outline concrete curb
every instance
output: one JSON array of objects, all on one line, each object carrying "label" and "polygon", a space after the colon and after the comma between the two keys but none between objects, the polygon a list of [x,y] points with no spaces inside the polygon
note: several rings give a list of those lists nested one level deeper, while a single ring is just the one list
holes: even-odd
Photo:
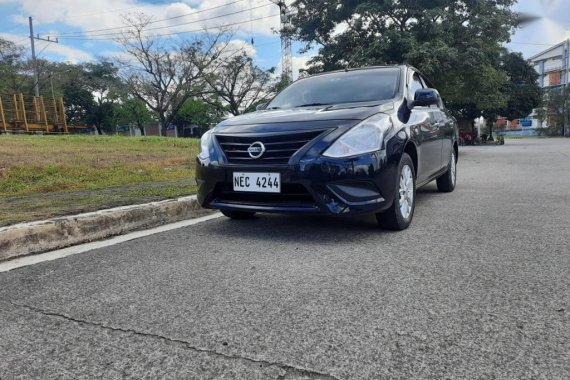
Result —
[{"label": "concrete curb", "polygon": [[0,261],[30,254],[43,252],[123,234],[127,232],[154,227],[204,215],[209,212],[201,209],[195,195],[181,198],[143,204],[120,207],[75,215],[28,223],[22,223],[0,228]]}]

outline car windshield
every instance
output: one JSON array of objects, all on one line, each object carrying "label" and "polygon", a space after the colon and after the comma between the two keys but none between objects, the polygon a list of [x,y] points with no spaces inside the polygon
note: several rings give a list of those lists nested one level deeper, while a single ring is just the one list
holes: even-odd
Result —
[{"label": "car windshield", "polygon": [[267,109],[277,109],[326,105],[331,105],[347,103],[376,101],[394,98],[398,90],[399,68],[379,68],[377,69],[346,71],[320,75],[300,80],[292,84],[281,92],[268,104]]}]

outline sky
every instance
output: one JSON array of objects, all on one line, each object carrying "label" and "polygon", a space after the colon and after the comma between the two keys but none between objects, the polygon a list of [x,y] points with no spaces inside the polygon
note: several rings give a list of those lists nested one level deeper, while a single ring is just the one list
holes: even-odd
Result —
[{"label": "sky", "polygon": [[[192,33],[205,27],[212,29],[228,24],[235,29],[231,49],[238,51],[244,50],[254,57],[260,67],[280,69],[280,38],[274,31],[279,29],[279,9],[269,0],[95,0],[0,0],[0,36],[30,49],[28,17],[33,17],[34,33],[43,38],[58,38],[59,44],[36,40],[37,56],[45,59],[75,63],[93,60],[100,56],[108,57],[121,56],[120,47],[113,40],[121,30],[124,17],[140,12],[152,17],[154,33],[169,34],[172,39],[188,38]],[[527,58],[570,37],[570,23],[569,0],[519,0],[514,10],[536,16],[537,20],[516,31],[507,47],[511,50],[521,52]],[[306,64],[315,51],[299,54],[300,43],[293,43],[293,64],[295,73]]]}]

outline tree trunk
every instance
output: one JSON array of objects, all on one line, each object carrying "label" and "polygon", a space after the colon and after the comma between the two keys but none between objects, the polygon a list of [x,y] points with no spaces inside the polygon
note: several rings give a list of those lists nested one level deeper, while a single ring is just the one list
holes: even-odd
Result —
[{"label": "tree trunk", "polygon": [[564,111],[564,118],[562,126],[562,136],[566,136],[569,135],[568,132],[568,128],[570,128],[570,115],[570,104],[568,104],[568,100],[564,100],[564,107],[562,108]]},{"label": "tree trunk", "polygon": [[99,135],[103,135],[100,124],[96,124],[95,126],[97,131]]},{"label": "tree trunk", "polygon": [[145,136],[144,125],[141,123],[137,123],[139,129],[141,133],[141,136]]},{"label": "tree trunk", "polygon": [[167,129],[166,120],[167,122],[165,114],[162,111],[159,115],[159,121],[160,125],[159,126],[160,136],[166,136],[166,127]]}]

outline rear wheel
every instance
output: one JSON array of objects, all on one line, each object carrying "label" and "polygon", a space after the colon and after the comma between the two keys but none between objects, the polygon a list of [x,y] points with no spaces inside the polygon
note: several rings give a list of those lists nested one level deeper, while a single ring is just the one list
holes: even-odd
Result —
[{"label": "rear wheel", "polygon": [[234,219],[248,219],[253,217],[255,213],[256,212],[242,211],[241,211],[220,210],[223,215],[229,218]]},{"label": "rear wheel", "polygon": [[415,175],[413,161],[407,153],[403,153],[398,168],[398,177],[396,183],[396,193],[391,207],[383,212],[376,214],[377,220],[381,227],[392,230],[404,230],[409,226],[412,220],[415,207],[415,198],[416,194],[415,181]]},{"label": "rear wheel", "polygon": [[452,150],[448,165],[448,171],[436,179],[438,190],[441,192],[451,192],[455,189],[456,181],[456,176],[457,172],[455,150]]}]

